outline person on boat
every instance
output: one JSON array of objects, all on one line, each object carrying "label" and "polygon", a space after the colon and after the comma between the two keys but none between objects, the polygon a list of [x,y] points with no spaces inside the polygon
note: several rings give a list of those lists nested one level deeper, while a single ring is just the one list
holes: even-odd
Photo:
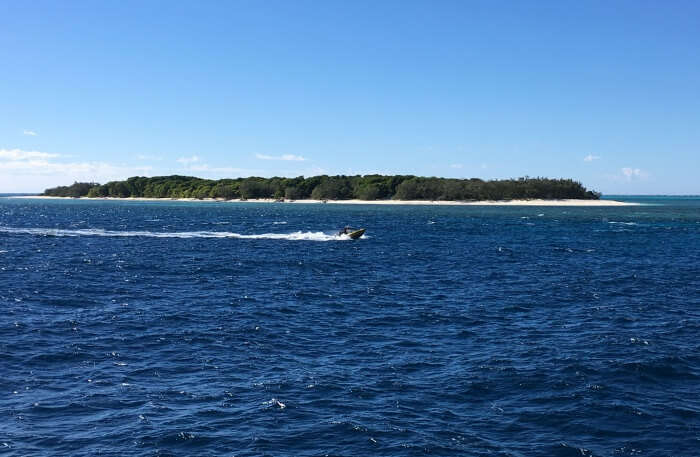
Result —
[{"label": "person on boat", "polygon": [[345,226],[344,228],[340,230],[339,235],[349,234],[351,230],[349,226]]}]

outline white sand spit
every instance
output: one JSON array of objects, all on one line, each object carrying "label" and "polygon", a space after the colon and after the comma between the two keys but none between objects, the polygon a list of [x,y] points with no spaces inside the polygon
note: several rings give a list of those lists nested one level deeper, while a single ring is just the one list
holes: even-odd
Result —
[{"label": "white sand spit", "polygon": [[[639,203],[624,202],[612,200],[587,200],[571,199],[549,200],[540,199],[520,200],[480,201],[435,201],[413,200],[329,200],[325,201],[308,199],[306,200],[285,200],[284,203],[299,204],[325,204],[380,205],[425,205],[448,206],[596,206],[600,207],[607,206],[635,206]],[[274,199],[253,199],[243,200],[237,199],[231,200],[182,198],[178,199],[156,198],[114,198],[110,197],[98,198],[81,197],[80,199],[93,200],[138,201],[170,201],[193,202],[202,201],[228,203],[281,203]],[[36,196],[16,196],[11,198],[53,199],[70,198],[68,197]]]}]

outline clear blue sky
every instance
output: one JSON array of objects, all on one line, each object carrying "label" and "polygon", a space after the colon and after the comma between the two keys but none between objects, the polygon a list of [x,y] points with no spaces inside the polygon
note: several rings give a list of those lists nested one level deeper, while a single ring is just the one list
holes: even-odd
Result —
[{"label": "clear blue sky", "polygon": [[382,173],[458,177],[504,178],[524,176],[571,177],[602,193],[699,194],[700,188],[700,3],[696,1],[334,1],[46,1],[0,1],[0,192],[35,191],[76,180],[106,181],[136,175],[186,174],[207,177]]}]

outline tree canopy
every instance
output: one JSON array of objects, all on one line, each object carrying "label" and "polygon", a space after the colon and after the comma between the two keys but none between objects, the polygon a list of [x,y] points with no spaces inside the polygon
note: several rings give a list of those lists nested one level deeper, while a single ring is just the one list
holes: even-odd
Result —
[{"label": "tree canopy", "polygon": [[501,180],[459,179],[397,175],[390,176],[380,175],[331,176],[323,175],[306,178],[302,176],[291,178],[278,177],[268,178],[254,177],[214,180],[185,176],[174,175],[154,177],[132,177],[122,181],[112,181],[105,184],[76,182],[72,185],[46,189],[43,195],[67,197],[105,197],[186,198],[245,199],[268,198],[341,200],[351,199],[374,200],[392,199],[397,200],[448,200],[461,201],[527,199],[598,199],[601,194],[586,189],[580,182],[569,179],[532,178],[528,177]]}]

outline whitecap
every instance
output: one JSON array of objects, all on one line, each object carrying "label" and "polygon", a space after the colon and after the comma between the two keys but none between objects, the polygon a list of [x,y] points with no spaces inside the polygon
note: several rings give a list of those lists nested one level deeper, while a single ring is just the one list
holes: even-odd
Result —
[{"label": "whitecap", "polygon": [[649,345],[649,341],[641,338],[636,338],[632,337],[631,339],[630,337],[630,342],[639,344],[648,345]]},{"label": "whitecap", "polygon": [[287,406],[282,402],[276,399],[277,398],[273,398],[270,400],[262,403],[265,405],[268,405],[274,407],[278,407],[279,409],[283,409]]}]

